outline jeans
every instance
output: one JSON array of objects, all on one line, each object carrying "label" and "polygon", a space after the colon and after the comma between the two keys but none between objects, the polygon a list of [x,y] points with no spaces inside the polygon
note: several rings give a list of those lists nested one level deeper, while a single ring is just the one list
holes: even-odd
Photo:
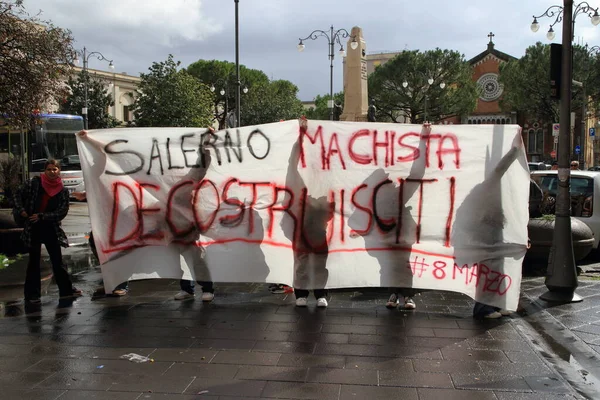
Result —
[{"label": "jeans", "polygon": [[[185,291],[191,294],[195,294],[195,282],[191,280],[180,280],[180,287],[182,291]],[[213,282],[205,281],[198,281],[197,283],[202,287],[202,291],[208,293],[214,293],[214,291]]]},{"label": "jeans", "polygon": [[60,297],[73,295],[73,288],[71,280],[67,271],[64,267],[62,261],[62,254],[59,242],[53,227],[49,224],[44,224],[42,220],[33,226],[31,233],[31,245],[29,251],[29,258],[24,289],[24,296],[26,300],[37,299],[41,298],[41,245],[44,244],[49,255],[51,261],[54,279],[59,289]]}]

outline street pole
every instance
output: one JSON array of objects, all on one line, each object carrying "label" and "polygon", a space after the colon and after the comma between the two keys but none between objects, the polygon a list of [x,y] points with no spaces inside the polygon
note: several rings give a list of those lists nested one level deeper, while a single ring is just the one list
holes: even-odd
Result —
[{"label": "street pole", "polygon": [[[334,59],[335,55],[334,51],[334,47],[336,43],[340,46],[339,52],[342,57],[345,57],[346,53],[341,42],[341,38],[347,38],[351,36],[346,29],[342,29],[334,30],[333,24],[328,32],[321,30],[316,30],[306,37],[299,39],[298,50],[303,52],[305,45],[302,43],[306,40],[316,40],[320,35],[328,39],[328,56],[330,60],[330,86],[329,90],[330,98],[327,105],[330,110],[330,120],[334,121],[334,111],[335,107],[333,87],[333,77]],[[358,43],[353,35],[352,37],[351,47],[354,51],[358,47]]]},{"label": "street pole", "polygon": [[328,105],[330,109],[330,120],[333,121],[334,119],[334,109],[333,86],[333,71],[334,63],[333,65],[334,57],[334,29],[332,24],[330,29],[331,33],[329,44],[330,71],[330,100],[328,101]]},{"label": "street pole", "polygon": [[238,10],[239,6],[239,0],[234,0],[235,4],[235,47],[236,79],[235,102],[235,113],[236,119],[235,123],[236,127],[239,127],[241,123],[241,86],[240,73],[239,50],[239,14]]},{"label": "street pole", "polygon": [[82,114],[84,119],[84,126],[85,130],[88,130],[88,81],[87,66],[88,64],[86,46],[83,49],[83,69],[84,75],[83,73],[84,81],[84,106],[82,110]]},{"label": "street pole", "polygon": [[[82,51],[76,51],[77,56],[81,55],[83,59],[83,67],[82,69],[84,81],[84,106],[82,109],[82,115],[84,119],[84,129],[87,130],[88,128],[88,87],[89,76],[88,69],[88,61],[91,56],[95,56],[98,60],[103,61],[108,61],[110,70],[114,70],[113,60],[110,60],[105,57],[99,52],[94,52],[88,53],[85,46]],[[76,57],[75,61],[76,65],[80,60]]]},{"label": "street pole", "polygon": [[587,137],[586,127],[587,123],[586,114],[587,97],[586,92],[586,88],[585,83],[582,88],[583,95],[582,112],[582,128],[581,133],[582,143],[581,147],[582,155],[581,169],[584,170],[586,169],[586,159]]},{"label": "street pole", "polygon": [[[226,129],[228,128],[227,123],[228,111],[228,97],[230,94],[230,93],[227,87],[225,97],[224,121],[224,125],[223,128]],[[237,114],[237,109],[236,112]]]},{"label": "street pole", "polygon": [[539,297],[544,301],[565,303],[583,301],[575,292],[578,285],[572,238],[571,224],[570,177],[570,118],[572,79],[572,48],[573,26],[573,0],[564,0],[562,32],[562,69],[561,74],[562,84],[560,88],[561,97],[560,108],[560,123],[558,147],[558,185],[556,201],[555,224],[553,242],[549,258],[548,271],[545,281],[548,291]]},{"label": "street pole", "polygon": [[[414,71],[423,77],[425,79],[427,84],[426,88],[424,92],[424,123],[428,122],[428,102],[429,98],[428,93],[431,87],[435,83],[435,78],[433,78],[433,75],[429,77],[426,74],[419,71]],[[403,80],[402,87],[409,90],[414,90],[409,88],[409,84],[407,80]],[[446,86],[445,82],[441,82],[438,86],[442,91]]]}]

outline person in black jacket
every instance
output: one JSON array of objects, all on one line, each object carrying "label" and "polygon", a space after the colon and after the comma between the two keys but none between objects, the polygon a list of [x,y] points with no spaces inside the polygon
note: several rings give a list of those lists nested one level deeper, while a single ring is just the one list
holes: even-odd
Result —
[{"label": "person in black jacket", "polygon": [[44,171],[41,176],[37,176],[26,182],[17,192],[14,199],[15,207],[25,222],[23,233],[21,237],[25,245],[29,247],[29,258],[24,289],[25,302],[40,304],[41,290],[40,264],[41,260],[41,244],[44,244],[50,256],[54,277],[58,287],[61,298],[71,298],[81,296],[83,292],[73,287],[70,277],[62,262],[62,256],[61,247],[68,247],[67,237],[61,227],[61,222],[67,215],[69,208],[69,194],[60,177],[60,165],[58,161],[50,159],[45,163]]}]

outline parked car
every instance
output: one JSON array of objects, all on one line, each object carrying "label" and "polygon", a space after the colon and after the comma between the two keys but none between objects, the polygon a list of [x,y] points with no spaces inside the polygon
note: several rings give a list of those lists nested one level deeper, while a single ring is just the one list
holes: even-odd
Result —
[{"label": "parked car", "polygon": [[[571,170],[571,185],[570,189],[571,197],[571,215],[586,224],[592,231],[594,235],[594,244],[593,248],[597,250],[600,240],[600,173],[592,171],[579,171]],[[536,181],[543,191],[545,198],[550,196],[550,200],[556,199],[558,183],[557,171],[548,170],[544,171],[535,171],[531,173],[531,177]]]},{"label": "parked car", "polygon": [[548,169],[545,163],[541,162],[530,162],[528,163],[529,169],[530,171],[545,170],[547,170]]},{"label": "parked car", "polygon": [[591,167],[587,170],[590,171],[600,171],[600,166],[593,166],[595,167]]}]

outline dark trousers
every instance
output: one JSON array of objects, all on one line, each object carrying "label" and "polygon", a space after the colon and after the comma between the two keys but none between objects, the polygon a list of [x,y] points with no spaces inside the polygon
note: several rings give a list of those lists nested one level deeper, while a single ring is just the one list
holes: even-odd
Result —
[{"label": "dark trousers", "polygon": [[[180,287],[182,291],[185,291],[192,294],[195,292],[195,282],[191,280],[180,280]],[[197,283],[202,287],[202,291],[205,292],[210,293],[214,293],[214,291],[213,282],[203,281],[198,281]]]},{"label": "dark trousers", "polygon": [[[307,298],[309,295],[309,290],[298,289],[294,289],[295,297],[298,298]],[[327,297],[328,293],[329,292],[325,289],[316,289],[315,288],[314,293],[315,298],[322,298]]]},{"label": "dark trousers", "polygon": [[[89,237],[89,245],[97,261],[99,261],[97,250],[92,232],[90,232]],[[117,286],[114,290],[128,290],[128,282],[126,281]]]},{"label": "dark trousers", "polygon": [[26,300],[33,299],[39,299],[41,296],[41,244],[44,244],[50,257],[55,281],[59,289],[60,297],[72,295],[73,291],[72,283],[68,273],[63,265],[61,248],[52,226],[44,225],[41,221],[32,227],[31,236],[31,246],[29,250],[29,258],[24,289],[24,295]]},{"label": "dark trousers", "polygon": [[476,318],[482,318],[497,311],[500,311],[500,308],[495,307],[487,305],[482,303],[476,302],[474,306],[473,312],[473,316]]}]

